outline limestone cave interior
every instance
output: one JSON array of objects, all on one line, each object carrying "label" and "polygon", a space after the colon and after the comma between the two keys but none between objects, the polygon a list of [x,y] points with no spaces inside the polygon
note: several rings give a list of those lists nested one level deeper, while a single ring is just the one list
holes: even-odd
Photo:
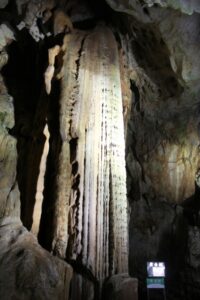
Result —
[{"label": "limestone cave interior", "polygon": [[[0,0],[0,300],[102,300],[200,300],[200,61],[199,57],[200,43],[200,0],[36,0]],[[159,289],[149,289],[147,283],[147,262],[163,262],[165,266],[164,285]]]}]

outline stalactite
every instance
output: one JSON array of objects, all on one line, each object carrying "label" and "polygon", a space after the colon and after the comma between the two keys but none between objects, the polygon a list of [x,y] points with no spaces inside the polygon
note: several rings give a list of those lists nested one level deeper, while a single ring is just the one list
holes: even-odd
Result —
[{"label": "stalactite", "polygon": [[31,230],[35,235],[36,236],[38,235],[41,217],[42,209],[43,196],[44,184],[44,178],[46,170],[46,163],[49,150],[49,143],[50,133],[49,135],[48,125],[46,124],[44,128],[44,129],[43,133],[46,139],[45,144],[44,142],[44,147],[39,168],[39,173],[37,183],[35,199],[35,203],[33,213],[33,221]]},{"label": "stalactite", "polygon": [[67,254],[68,259],[78,259],[91,270],[95,277],[102,279],[115,273],[127,272],[128,266],[127,211],[124,132],[123,111],[118,48],[112,32],[104,26],[99,26],[93,32],[87,33],[76,32],[68,36],[63,68],[62,91],[60,102],[60,130],[63,143],[60,158],[59,171],[57,183],[58,187],[56,204],[55,227],[53,246],[54,251],[64,258]]},{"label": "stalactite", "polygon": [[[61,137],[63,142],[59,160],[59,171],[57,183],[58,187],[57,198],[55,211],[54,229],[55,227],[53,246],[54,251],[61,257],[65,257],[68,241],[69,234],[68,229],[72,224],[69,220],[70,212],[75,209],[75,204],[73,194],[75,193],[72,189],[72,165],[70,159],[70,141],[72,137],[76,138],[76,136],[72,134],[71,125],[71,120],[74,103],[76,100],[77,91],[76,68],[76,61],[79,56],[78,52],[81,47],[81,42],[85,35],[75,34],[66,38],[65,39],[65,46],[67,49],[65,53],[65,65],[64,67],[67,71],[63,73],[62,86],[60,120],[60,129]],[[76,234],[70,230],[71,238]]]}]

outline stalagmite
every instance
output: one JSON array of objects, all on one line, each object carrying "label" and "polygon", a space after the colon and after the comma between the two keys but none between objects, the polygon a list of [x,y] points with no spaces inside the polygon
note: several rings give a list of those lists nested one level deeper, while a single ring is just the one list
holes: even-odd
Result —
[{"label": "stalagmite", "polygon": [[127,272],[128,268],[127,207],[126,186],[124,128],[118,47],[111,31],[104,26],[100,26],[90,33],[77,32],[68,37],[68,45],[64,59],[64,72],[62,80],[62,93],[60,101],[60,129],[62,140],[62,149],[60,155],[59,172],[57,182],[58,187],[56,204],[55,227],[53,246],[55,252],[64,257],[72,259],[81,259],[82,263],[91,270],[96,278],[101,279],[116,273]]}]

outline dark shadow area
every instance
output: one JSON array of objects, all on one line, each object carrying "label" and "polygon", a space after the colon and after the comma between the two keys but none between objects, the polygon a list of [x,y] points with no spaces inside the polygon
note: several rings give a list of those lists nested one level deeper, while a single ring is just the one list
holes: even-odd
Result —
[{"label": "dark shadow area", "polygon": [[[17,140],[17,150],[18,154],[17,171],[17,179],[20,191],[21,209],[21,219],[25,227],[30,231],[33,220],[33,212],[35,203],[36,189],[39,172],[39,168],[44,145],[45,141],[45,137],[43,131],[47,118],[48,119],[50,131],[53,131],[50,143],[53,148],[57,140],[59,130],[55,123],[55,117],[58,125],[59,116],[58,107],[59,92],[52,94],[51,99],[46,93],[44,83],[44,73],[48,63],[48,49],[52,47],[56,44],[62,44],[64,34],[60,34],[54,38],[53,36],[45,39],[39,42],[35,42],[26,29],[19,32],[16,31],[16,37],[17,41],[12,43],[7,49],[9,60],[6,66],[3,68],[2,72],[9,94],[14,98],[15,126],[9,131]],[[56,85],[55,90],[60,89]],[[56,137],[54,142],[51,140]]]},{"label": "dark shadow area", "polygon": [[47,116],[49,132],[50,132],[49,149],[47,160],[44,189],[44,198],[42,208],[42,212],[39,232],[38,237],[39,243],[46,249],[50,251],[51,250],[54,224],[55,204],[56,193],[57,193],[56,177],[58,173],[59,161],[59,156],[61,149],[61,140],[59,128],[59,113],[60,83],[55,81],[52,86],[52,92],[50,98]]},{"label": "dark shadow area", "polygon": [[24,30],[17,35],[17,42],[13,42],[8,48],[9,60],[7,64],[2,71],[5,82],[9,93],[14,98],[15,120],[15,127],[9,132],[17,138],[18,163],[17,166],[17,177],[21,198],[21,218],[24,225],[30,230],[32,223],[32,216],[35,200],[35,195],[37,179],[39,171],[39,165],[42,153],[44,142],[43,129],[45,116],[36,117],[38,104],[42,98],[45,102],[46,95],[45,97],[43,82],[43,73],[46,60],[44,60],[46,54],[42,45],[35,42],[30,36],[26,30]]},{"label": "dark shadow area", "polygon": [[169,51],[161,35],[156,26],[152,24],[145,25],[132,18],[130,18],[126,15],[120,14],[121,19],[118,22],[123,30],[128,33],[132,42],[132,49],[135,57],[138,64],[159,88],[160,92],[160,96],[165,99],[172,97],[176,97],[180,96],[183,91],[183,89],[177,79],[177,74],[173,70],[169,59],[170,55]]},{"label": "dark shadow area", "polygon": [[184,213],[184,215],[187,220],[189,225],[192,226],[196,226],[200,227],[200,188],[195,181],[195,193],[190,197],[183,201],[182,205]]}]

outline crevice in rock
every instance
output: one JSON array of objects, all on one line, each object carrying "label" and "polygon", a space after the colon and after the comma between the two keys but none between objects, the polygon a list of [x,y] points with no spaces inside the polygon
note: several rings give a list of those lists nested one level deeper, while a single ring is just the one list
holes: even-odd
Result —
[{"label": "crevice in rock", "polygon": [[[77,151],[78,138],[72,138],[70,141],[70,161],[72,164],[75,163],[76,159]],[[75,175],[74,173],[73,175]],[[73,174],[73,171],[72,172]]]},{"label": "crevice in rock", "polygon": [[[47,160],[46,172],[44,180],[44,202],[42,206],[41,222],[39,233],[39,240],[41,244],[50,250],[51,230],[53,226],[51,211],[51,202],[56,189],[54,184],[55,180],[55,173],[52,178],[49,174],[49,164],[51,169],[50,172],[51,174],[56,161],[56,155],[55,144],[57,139],[56,149],[59,145],[59,129],[57,133],[56,130],[60,125],[54,125],[59,122],[59,113],[55,113],[59,110],[59,105],[57,100],[59,96],[59,84],[54,82],[54,91],[49,99],[47,96],[44,87],[44,80],[43,75],[47,61],[47,51],[49,47],[62,38],[60,36],[54,40],[50,38],[37,44],[30,36],[25,29],[21,32],[18,32],[18,41],[13,43],[8,47],[9,61],[7,65],[3,68],[3,73],[9,92],[14,97],[15,115],[15,126],[10,131],[17,139],[18,160],[17,171],[17,178],[19,186],[21,199],[21,218],[25,227],[30,230],[32,226],[38,178],[40,170],[40,165],[46,138],[43,132],[47,118],[48,120],[48,125],[53,138],[50,138],[50,153]],[[54,187],[55,190],[48,194],[48,190]],[[48,216],[44,222],[44,215],[51,216],[49,221]],[[48,230],[44,228],[48,224]],[[52,141],[56,135],[56,140]]]},{"label": "crevice in rock", "polygon": [[132,80],[130,80],[130,87],[134,94],[134,105],[136,109],[136,111],[140,112],[140,95],[139,90],[134,81]]},{"label": "crevice in rock", "polygon": [[116,271],[117,270],[113,270],[114,264],[113,258],[114,244],[114,232],[113,228],[114,222],[114,215],[113,217],[114,211],[112,195],[113,194],[112,187],[112,168],[110,164],[109,166],[109,187],[110,193],[109,210],[108,215],[109,213],[109,226],[108,230],[109,248],[109,275]]},{"label": "crevice in rock", "polygon": [[[9,60],[8,64],[3,68],[3,73],[9,92],[14,97],[15,117],[15,127],[10,131],[17,139],[18,161],[17,172],[17,176],[21,197],[21,217],[24,224],[29,230],[31,228],[32,220],[32,214],[34,205],[37,179],[39,172],[39,165],[43,147],[44,139],[42,132],[43,130],[42,119],[44,116],[38,120],[35,119],[35,114],[37,110],[37,106],[41,97],[40,92],[42,85],[43,77],[42,72],[44,65],[40,60],[42,59],[43,55],[41,50],[37,44],[24,32],[19,35],[19,41],[14,43],[8,48]],[[35,123],[39,121],[39,124]],[[32,159],[34,156],[34,162]]]},{"label": "crevice in rock", "polygon": [[49,147],[49,151],[47,159],[45,178],[44,191],[44,198],[42,208],[42,212],[39,232],[38,239],[41,245],[46,249],[50,251],[52,250],[52,245],[54,225],[55,202],[55,198],[57,193],[58,188],[56,182],[56,175],[58,172],[58,162],[62,144],[61,139],[60,133],[59,116],[60,106],[58,100],[60,96],[60,82],[54,82],[53,85],[52,92],[50,97],[48,113],[48,125],[50,134]]},{"label": "crevice in rock", "polygon": [[76,61],[75,60],[76,65],[76,69],[75,78],[77,81],[79,77],[79,73],[80,63],[81,57],[83,50],[85,39],[87,38],[87,34],[82,40],[81,44],[80,49],[78,52],[78,57]]}]

